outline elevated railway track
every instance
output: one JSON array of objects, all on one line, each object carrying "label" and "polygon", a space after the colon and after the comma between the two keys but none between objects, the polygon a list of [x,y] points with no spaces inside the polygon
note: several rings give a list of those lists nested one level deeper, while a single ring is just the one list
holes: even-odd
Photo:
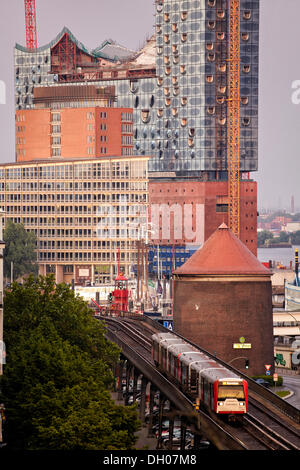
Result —
[{"label": "elevated railway track", "polygon": [[[249,391],[249,411],[242,421],[242,425],[234,426],[227,423],[217,416],[213,417],[203,410],[195,411],[194,405],[191,399],[156,369],[151,353],[151,336],[159,331],[167,331],[162,325],[148,318],[139,316],[131,318],[116,318],[100,316],[101,320],[105,321],[107,328],[107,338],[119,345],[123,354],[172,404],[176,408],[178,415],[185,416],[190,426],[196,432],[200,432],[219,450],[300,450],[300,414],[298,410],[235,369],[217,358],[217,361],[236,372],[248,381]],[[202,351],[212,357],[216,358],[206,351]]]}]

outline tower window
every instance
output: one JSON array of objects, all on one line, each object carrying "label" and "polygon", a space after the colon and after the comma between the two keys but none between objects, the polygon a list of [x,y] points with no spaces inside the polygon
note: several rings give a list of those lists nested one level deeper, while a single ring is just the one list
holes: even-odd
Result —
[{"label": "tower window", "polygon": [[187,40],[187,33],[182,33],[181,36],[181,40],[182,42],[186,42]]},{"label": "tower window", "polygon": [[250,124],[250,118],[243,118],[242,121],[242,125],[245,126],[249,126]]},{"label": "tower window", "polygon": [[213,53],[209,53],[207,56],[207,60],[210,62],[214,62],[215,60],[215,54]]},{"label": "tower window", "polygon": [[244,65],[243,68],[243,72],[245,73],[249,73],[251,68],[250,69],[250,65]]},{"label": "tower window", "polygon": [[188,16],[187,11],[182,11],[181,14],[181,20],[184,21],[187,19],[187,14]]},{"label": "tower window", "polygon": [[214,115],[215,113],[215,107],[208,107],[207,109],[207,113],[211,115]]},{"label": "tower window", "polygon": [[243,18],[246,20],[250,20],[251,18],[251,10],[245,10],[243,14]]},{"label": "tower window", "polygon": [[241,36],[243,41],[248,41],[250,36],[249,33],[242,33],[242,35]]},{"label": "tower window", "polygon": [[144,123],[145,123],[149,122],[150,118],[150,113],[149,109],[143,109],[141,112],[141,118]]}]

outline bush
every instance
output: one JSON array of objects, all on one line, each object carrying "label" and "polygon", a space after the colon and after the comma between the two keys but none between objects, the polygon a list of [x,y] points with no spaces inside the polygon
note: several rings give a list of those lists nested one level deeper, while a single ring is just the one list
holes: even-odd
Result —
[{"label": "bush", "polygon": [[255,380],[258,379],[263,379],[269,382],[270,386],[274,387],[276,383],[276,386],[282,386],[283,384],[283,380],[282,376],[278,376],[278,381],[276,382],[273,381],[273,376],[261,375],[257,375],[259,376],[254,376],[251,378]]}]

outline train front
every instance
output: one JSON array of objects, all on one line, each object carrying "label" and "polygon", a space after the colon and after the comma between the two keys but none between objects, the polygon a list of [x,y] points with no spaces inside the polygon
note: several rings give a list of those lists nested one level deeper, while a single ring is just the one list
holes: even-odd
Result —
[{"label": "train front", "polygon": [[220,379],[215,381],[214,386],[215,408],[215,412],[219,414],[227,414],[231,415],[236,414],[244,414],[248,412],[248,385],[246,380],[240,379],[224,378],[226,379]]}]

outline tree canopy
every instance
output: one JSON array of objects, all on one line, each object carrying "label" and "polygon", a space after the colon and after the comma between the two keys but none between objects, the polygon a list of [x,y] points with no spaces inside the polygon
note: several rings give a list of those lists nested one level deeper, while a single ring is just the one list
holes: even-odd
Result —
[{"label": "tree canopy", "polygon": [[116,405],[111,398],[110,391],[114,379],[110,367],[117,362],[120,352],[117,346],[105,339],[105,328],[103,323],[93,318],[85,301],[74,294],[71,288],[64,284],[55,284],[52,276],[34,279],[31,275],[22,286],[14,282],[12,289],[6,292],[4,302],[4,337],[7,353],[7,361],[1,381],[1,390],[0,399],[5,405],[7,418],[4,428],[4,437],[9,449],[18,450],[124,450],[132,448],[136,439],[134,434],[139,426],[135,406],[127,407]]},{"label": "tree canopy", "polygon": [[36,250],[36,236],[34,232],[27,232],[22,224],[15,224],[8,218],[3,234],[3,238],[5,243],[4,255],[4,276],[10,279],[11,273],[11,263],[13,263],[13,275],[14,281],[25,274],[33,273],[37,274],[38,270]]}]

